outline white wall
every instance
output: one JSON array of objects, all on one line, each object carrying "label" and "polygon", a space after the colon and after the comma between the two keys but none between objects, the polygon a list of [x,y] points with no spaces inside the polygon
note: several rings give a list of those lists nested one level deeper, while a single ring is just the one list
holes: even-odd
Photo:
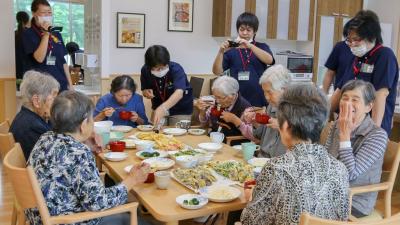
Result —
[{"label": "white wall", "polygon": [[[150,46],[156,44],[164,45],[168,48],[171,55],[171,60],[180,63],[188,74],[211,74],[212,64],[218,49],[219,44],[224,39],[211,37],[212,25],[212,0],[198,0],[194,1],[194,17],[193,32],[167,32],[168,0],[115,0],[111,1],[107,0],[102,0],[102,58],[101,62],[102,70],[102,77],[107,77],[111,74],[120,73],[140,73],[140,69],[144,62],[144,54],[146,49]],[[146,14],[145,35],[145,49],[132,49],[116,48],[116,16],[117,12],[140,13]],[[274,51],[284,49],[297,50],[297,45],[295,41],[286,41],[268,40],[267,42]]]},{"label": "white wall", "polygon": [[13,12],[13,0],[0,0],[0,26],[1,30],[0,39],[0,77],[15,77],[15,60],[14,37],[14,30],[15,16]]},{"label": "white wall", "polygon": [[398,40],[400,16],[400,1],[398,0],[364,0],[364,9],[369,9],[373,11],[379,16],[380,22],[385,23],[390,23],[393,25],[392,28],[392,42],[391,44],[385,43],[383,43],[389,46],[390,44],[393,48],[393,51],[396,53],[397,46]]}]

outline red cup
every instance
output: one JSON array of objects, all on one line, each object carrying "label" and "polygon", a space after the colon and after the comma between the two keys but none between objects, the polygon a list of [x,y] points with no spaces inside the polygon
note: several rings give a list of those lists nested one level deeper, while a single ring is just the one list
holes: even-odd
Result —
[{"label": "red cup", "polygon": [[147,178],[144,183],[153,183],[155,179],[154,172],[149,172]]},{"label": "red cup", "polygon": [[220,117],[222,113],[222,110],[218,110],[216,106],[213,107],[213,109],[212,107],[210,112],[213,117]]},{"label": "red cup", "polygon": [[125,142],[121,141],[114,141],[109,143],[110,149],[113,152],[123,152],[125,150],[126,144]]},{"label": "red cup", "polygon": [[123,120],[130,120],[130,119],[132,116],[132,112],[128,111],[120,111],[119,114],[119,118]]},{"label": "red cup", "polygon": [[264,113],[256,113],[255,119],[257,123],[263,124],[267,124],[268,123],[270,118],[268,114]]}]

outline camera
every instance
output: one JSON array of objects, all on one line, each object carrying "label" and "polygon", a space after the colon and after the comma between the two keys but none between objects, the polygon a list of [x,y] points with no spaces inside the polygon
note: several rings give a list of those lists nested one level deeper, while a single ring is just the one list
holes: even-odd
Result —
[{"label": "camera", "polygon": [[229,46],[230,47],[239,47],[240,44],[239,43],[234,41],[228,40]]}]

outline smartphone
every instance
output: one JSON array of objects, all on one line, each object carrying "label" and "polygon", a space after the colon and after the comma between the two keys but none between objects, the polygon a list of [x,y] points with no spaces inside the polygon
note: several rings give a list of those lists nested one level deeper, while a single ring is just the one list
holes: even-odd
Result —
[{"label": "smartphone", "polygon": [[234,41],[228,40],[229,46],[230,47],[239,47],[240,44],[239,43]]}]

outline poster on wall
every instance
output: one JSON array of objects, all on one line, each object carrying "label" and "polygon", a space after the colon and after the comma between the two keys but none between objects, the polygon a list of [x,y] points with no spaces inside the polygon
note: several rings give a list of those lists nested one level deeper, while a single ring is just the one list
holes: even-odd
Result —
[{"label": "poster on wall", "polygon": [[193,8],[194,0],[169,0],[168,3],[168,31],[189,32],[193,32]]},{"label": "poster on wall", "polygon": [[145,14],[133,13],[127,13],[117,12],[117,48],[145,48]]}]

